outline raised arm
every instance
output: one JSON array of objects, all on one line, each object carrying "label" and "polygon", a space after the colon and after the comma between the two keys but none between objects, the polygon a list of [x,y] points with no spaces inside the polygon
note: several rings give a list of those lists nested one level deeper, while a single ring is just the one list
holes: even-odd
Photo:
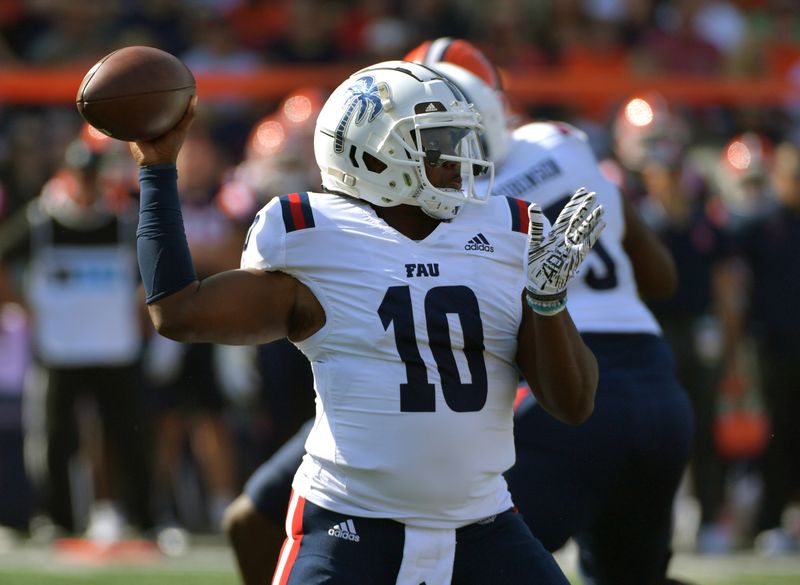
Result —
[{"label": "raised arm", "polygon": [[158,332],[167,337],[178,340],[241,344],[263,343],[286,337],[298,340],[308,337],[324,323],[324,312],[310,290],[291,276],[277,272],[229,270],[198,281],[184,233],[176,182],[177,176],[175,165],[179,151],[193,120],[196,102],[194,97],[181,122],[170,133],[151,141],[130,143],[131,152],[140,168],[139,178],[141,191],[139,224],[137,232],[137,253],[151,319]]},{"label": "raised arm", "polygon": [[522,322],[518,336],[517,362],[539,403],[552,415],[563,422],[576,425],[587,419],[593,410],[598,377],[597,360],[582,340],[566,308],[566,287],[604,228],[602,207],[595,204],[594,195],[581,188],[573,196],[564,208],[546,237],[544,235],[544,219],[539,205],[532,203],[529,207],[530,222],[529,227],[528,280]]}]

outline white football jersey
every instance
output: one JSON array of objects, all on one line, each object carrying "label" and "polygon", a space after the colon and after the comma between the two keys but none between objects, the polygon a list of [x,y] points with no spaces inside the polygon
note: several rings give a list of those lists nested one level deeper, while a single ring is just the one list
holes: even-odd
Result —
[{"label": "white football jersey", "polygon": [[639,297],[631,262],[622,245],[625,229],[622,195],[617,187],[604,176],[584,133],[571,125],[559,122],[535,122],[522,126],[513,132],[508,156],[496,169],[493,194],[538,202],[552,223],[570,196],[581,186],[596,192],[597,202],[604,206],[606,227],[568,287],[567,307],[579,331],[613,333],[660,333],[660,328],[655,318]]},{"label": "white football jersey", "polygon": [[493,515],[512,506],[503,474],[514,462],[512,410],[518,378],[515,360],[525,278],[527,216],[524,202],[494,196],[486,205],[466,204],[452,222],[442,222],[426,239],[414,242],[387,225],[368,204],[352,198],[320,193],[298,193],[274,199],[257,214],[246,241],[241,267],[286,272],[309,286],[325,310],[326,323],[314,336],[296,344],[312,363],[317,399],[316,421],[306,443],[307,454],[292,483],[296,492],[317,505],[346,514],[370,517],[389,517],[415,526],[454,528]]}]

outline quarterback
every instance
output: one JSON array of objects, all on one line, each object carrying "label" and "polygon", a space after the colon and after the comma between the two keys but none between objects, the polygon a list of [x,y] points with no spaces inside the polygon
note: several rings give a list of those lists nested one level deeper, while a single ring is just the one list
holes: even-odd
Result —
[{"label": "quarterback", "polygon": [[[540,404],[565,424],[580,424],[592,413],[597,379],[596,361],[580,337],[565,307],[565,289],[604,227],[602,210],[592,193],[580,188],[568,200],[550,228],[540,208],[512,198],[489,196],[494,165],[484,158],[480,142],[480,117],[454,84],[424,65],[386,61],[357,72],[332,93],[318,117],[314,148],[325,192],[300,192],[274,198],[256,215],[245,242],[241,268],[197,280],[185,242],[173,164],[193,118],[194,103],[178,127],[157,140],[130,144],[140,170],[141,201],[137,253],[152,321],[161,334],[178,340],[233,344],[264,343],[288,336],[313,365],[317,407],[302,463],[295,476],[286,522],[287,536],[273,579],[274,584],[344,583],[404,585],[568,584],[561,570],[516,513],[503,474],[514,463],[513,404],[519,372],[523,372]],[[486,189],[478,190],[475,183],[485,176]]]}]

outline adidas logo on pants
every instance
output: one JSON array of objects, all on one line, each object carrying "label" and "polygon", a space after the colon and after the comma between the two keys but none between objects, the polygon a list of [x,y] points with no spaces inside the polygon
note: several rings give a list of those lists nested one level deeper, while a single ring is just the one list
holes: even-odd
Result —
[{"label": "adidas logo on pants", "polygon": [[357,533],[352,519],[348,519],[348,520],[334,526],[328,530],[328,534],[332,536],[356,542],[360,542],[360,538]]}]

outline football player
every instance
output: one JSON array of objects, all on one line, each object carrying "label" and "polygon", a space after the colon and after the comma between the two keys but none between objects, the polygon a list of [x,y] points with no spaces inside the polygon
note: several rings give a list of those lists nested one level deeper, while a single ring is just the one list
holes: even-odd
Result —
[{"label": "football player", "polygon": [[314,372],[317,411],[296,476],[286,521],[287,537],[272,581],[279,584],[337,583],[427,585],[506,583],[568,584],[562,572],[515,511],[503,474],[514,462],[512,411],[519,371],[523,372],[538,400],[552,416],[570,425],[586,421],[593,409],[598,367],[564,307],[566,286],[603,229],[603,209],[584,188],[576,191],[548,231],[540,207],[475,189],[476,179],[485,174],[490,185],[494,166],[481,154],[479,115],[451,82],[423,65],[387,61],[356,72],[332,93],[317,120],[314,149],[325,193],[293,193],[273,199],[257,213],[246,240],[240,268],[197,280],[183,231],[174,164],[193,117],[195,99],[178,127],[157,140],[130,144],[140,168],[141,199],[137,253],[152,321],[161,334],[178,340],[241,344],[264,343],[288,336],[310,360]]},{"label": "football player", "polygon": [[553,218],[578,185],[591,184],[606,211],[607,227],[567,290],[571,315],[584,340],[597,356],[600,372],[595,411],[585,424],[575,427],[551,417],[532,394],[521,400],[515,415],[516,464],[506,475],[514,500],[532,531],[550,551],[557,551],[572,537],[579,545],[579,563],[584,582],[596,585],[659,585],[670,582],[665,575],[671,554],[672,502],[688,461],[693,432],[693,416],[687,394],[674,376],[672,357],[656,320],[642,300],[668,297],[676,288],[676,270],[670,254],[612,182],[605,177],[583,131],[563,122],[535,121],[511,130],[506,123],[505,99],[498,75],[482,51],[462,39],[441,38],[421,45],[405,58],[427,64],[454,81],[481,113],[488,156],[496,165],[493,194],[518,198],[541,205],[547,215]]}]

